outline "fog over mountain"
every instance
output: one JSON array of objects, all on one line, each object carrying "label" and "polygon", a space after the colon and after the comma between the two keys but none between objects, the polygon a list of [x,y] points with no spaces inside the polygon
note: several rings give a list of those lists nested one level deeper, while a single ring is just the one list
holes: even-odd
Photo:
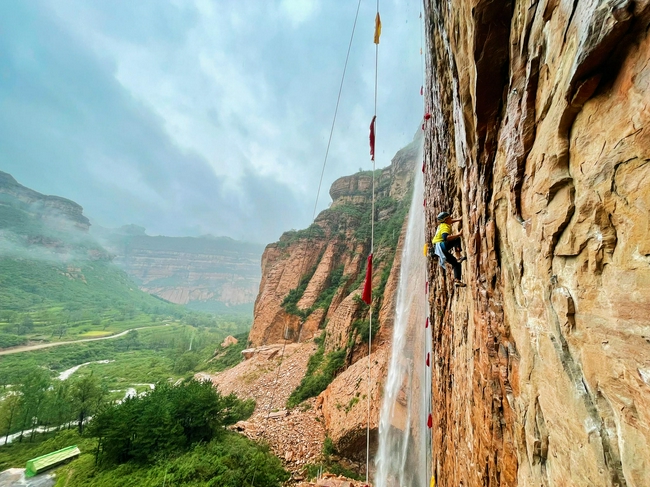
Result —
[{"label": "fog over mountain", "polygon": [[[302,0],[246,1],[137,1],[87,2],[83,0],[39,0],[0,3],[0,169],[13,175],[19,182],[44,194],[57,194],[80,203],[93,223],[108,227],[136,224],[147,228],[148,233],[174,236],[211,234],[264,243],[276,240],[284,230],[307,227],[312,217],[317,189],[356,6],[355,2],[330,2]],[[393,153],[410,141],[422,113],[419,2],[386,1],[381,6],[383,29],[380,46],[377,141],[377,167],[387,166]],[[340,176],[371,167],[368,155],[368,128],[373,112],[374,68],[374,3],[361,6],[323,188]],[[317,209],[327,207],[329,196],[322,194]]]}]

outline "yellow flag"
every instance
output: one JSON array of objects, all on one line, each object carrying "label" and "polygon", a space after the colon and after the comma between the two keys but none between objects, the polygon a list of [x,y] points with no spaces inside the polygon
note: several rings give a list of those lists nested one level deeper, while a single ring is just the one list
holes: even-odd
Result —
[{"label": "yellow flag", "polygon": [[430,487],[435,487],[435,477],[432,476],[431,478]]},{"label": "yellow flag", "polygon": [[424,256],[427,256],[428,252],[428,244],[425,243],[423,249]]},{"label": "yellow flag", "polygon": [[379,13],[377,12],[375,20],[375,24],[374,41],[375,44],[379,44],[379,41],[381,33],[381,21]]}]

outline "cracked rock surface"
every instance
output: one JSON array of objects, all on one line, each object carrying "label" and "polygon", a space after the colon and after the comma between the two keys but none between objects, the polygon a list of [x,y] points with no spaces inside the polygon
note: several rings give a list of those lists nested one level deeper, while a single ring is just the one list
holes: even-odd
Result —
[{"label": "cracked rock surface", "polygon": [[453,289],[450,277],[433,264],[430,269],[434,353],[433,382],[433,464],[438,486],[650,486],[650,446],[650,1],[619,0],[425,1],[428,54],[425,103],[432,116],[425,124],[425,169],[428,233],[435,232],[435,215],[444,209],[462,217],[463,244],[469,258],[462,267],[467,288]]}]

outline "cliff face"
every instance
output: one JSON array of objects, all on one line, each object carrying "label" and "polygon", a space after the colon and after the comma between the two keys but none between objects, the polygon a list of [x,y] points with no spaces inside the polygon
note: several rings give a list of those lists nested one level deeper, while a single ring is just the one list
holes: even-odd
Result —
[{"label": "cliff face", "polygon": [[208,311],[250,311],[260,282],[260,270],[259,263],[263,246],[233,240],[228,238],[200,237],[155,237],[144,234],[144,228],[137,232],[132,228],[126,228],[107,236],[111,250],[116,256],[115,262],[136,281],[141,289],[177,304],[187,304],[198,309]]},{"label": "cliff face", "polygon": [[73,260],[110,260],[110,256],[89,234],[90,222],[83,214],[83,208],[73,201],[56,196],[44,195],[21,185],[9,174],[0,171],[0,257],[6,258],[48,259],[68,261]]},{"label": "cliff face", "polygon": [[[248,339],[253,346],[282,342],[285,335],[288,341],[304,341],[313,338],[315,332],[327,322],[327,350],[343,347],[347,339],[353,319],[361,308],[356,297],[364,283],[359,278],[364,271],[370,247],[370,215],[372,174],[366,171],[350,176],[343,177],[334,182],[330,191],[333,201],[329,209],[321,212],[309,229],[284,233],[278,242],[267,246],[262,257],[262,279],[255,304],[253,325]],[[396,216],[397,208],[407,195],[420,142],[414,142],[396,154],[390,166],[376,173],[377,222],[387,222],[393,217],[398,224],[387,231],[384,240],[379,239],[376,244],[374,278],[379,286],[385,268],[384,285],[391,267],[405,212]],[[306,318],[288,311],[282,304],[289,292],[299,287],[302,279],[305,288],[296,304],[299,311],[309,310]],[[329,306],[313,308],[324,291],[332,286],[331,275],[337,267],[341,276]]]},{"label": "cliff face", "polygon": [[52,226],[62,226],[70,224],[83,231],[88,231],[91,222],[83,215],[83,208],[73,201],[57,196],[44,195],[21,185],[10,174],[0,171],[0,194],[2,198],[0,204],[10,205],[46,221]]},{"label": "cliff face", "polygon": [[449,274],[432,264],[430,271],[434,342],[433,393],[433,465],[438,486],[557,485],[650,486],[650,343],[648,321],[650,298],[650,2],[621,0],[460,1],[451,3],[425,0],[426,34],[429,48],[426,104],[432,116],[425,126],[426,195],[429,233],[435,232],[435,214],[445,209],[462,216],[463,243],[469,257],[463,269],[466,288],[453,288]]},{"label": "cliff face", "polygon": [[[344,350],[344,366],[337,371],[338,375],[316,401],[316,415],[321,416],[326,433],[332,440],[337,451],[345,457],[361,462],[365,457],[367,414],[367,397],[371,396],[371,443],[375,448],[382,385],[386,372],[389,342],[392,332],[403,226],[410,201],[410,189],[415,167],[420,163],[421,138],[397,153],[390,166],[376,172],[376,217],[373,285],[373,353],[368,359],[368,308],[360,299],[370,245],[370,226],[372,173],[362,172],[334,181],[330,193],[333,200],[330,208],[322,212],[309,229],[284,233],[279,242],[267,246],[262,258],[262,278],[254,312],[254,321],[249,337],[252,347],[275,344],[307,341],[324,332],[324,354]],[[369,359],[372,364],[372,375],[368,383],[367,370]]]}]

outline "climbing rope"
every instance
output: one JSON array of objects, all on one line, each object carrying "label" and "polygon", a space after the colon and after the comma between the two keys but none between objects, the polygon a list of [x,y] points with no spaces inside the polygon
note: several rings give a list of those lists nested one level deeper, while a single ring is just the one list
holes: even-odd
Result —
[{"label": "climbing rope", "polygon": [[[375,202],[375,174],[376,164],[375,157],[376,123],[377,115],[378,71],[378,53],[379,41],[381,33],[381,21],[379,11],[379,0],[376,1],[375,29],[374,33],[375,53],[374,103],[374,113],[370,128],[370,134],[372,169],[372,189],[371,212],[371,239],[370,254],[368,260],[368,275],[371,283],[372,279],[372,262],[374,251]],[[372,369],[371,364],[372,342],[373,309],[372,304],[372,295],[370,292],[369,301],[370,308],[369,321],[368,358],[367,381],[367,421],[366,444],[366,469],[365,482],[369,483],[370,441],[371,392],[371,387]]]},{"label": "climbing rope", "polygon": [[334,114],[331,127],[322,168],[315,204],[313,212],[312,220],[315,220],[317,206],[322,184],[324,173],[332,139],[340,101],[343,86],[348,63],[352,44],[357,23],[361,0],[358,0],[358,3],[352,30],[345,61],[337,98]]},{"label": "climbing rope", "polygon": [[[312,221],[315,220],[318,202],[322,186],[323,179],[332,139],[339,107],[344,82],[352,45],[357,24],[361,1],[362,0],[358,0],[358,2],[347,52],[338,92],[336,104],[325,154],[313,210]],[[274,384],[271,395],[271,399],[268,407],[263,429],[259,436],[264,435],[272,409],[282,364],[284,359],[284,355],[287,341],[288,330],[288,326],[285,326],[283,337],[283,343],[282,350]],[[253,487],[257,469],[257,465],[255,466],[250,486]],[[306,253],[303,253],[302,261],[299,269],[303,269]],[[307,240],[311,239],[312,225],[308,229]]]}]

